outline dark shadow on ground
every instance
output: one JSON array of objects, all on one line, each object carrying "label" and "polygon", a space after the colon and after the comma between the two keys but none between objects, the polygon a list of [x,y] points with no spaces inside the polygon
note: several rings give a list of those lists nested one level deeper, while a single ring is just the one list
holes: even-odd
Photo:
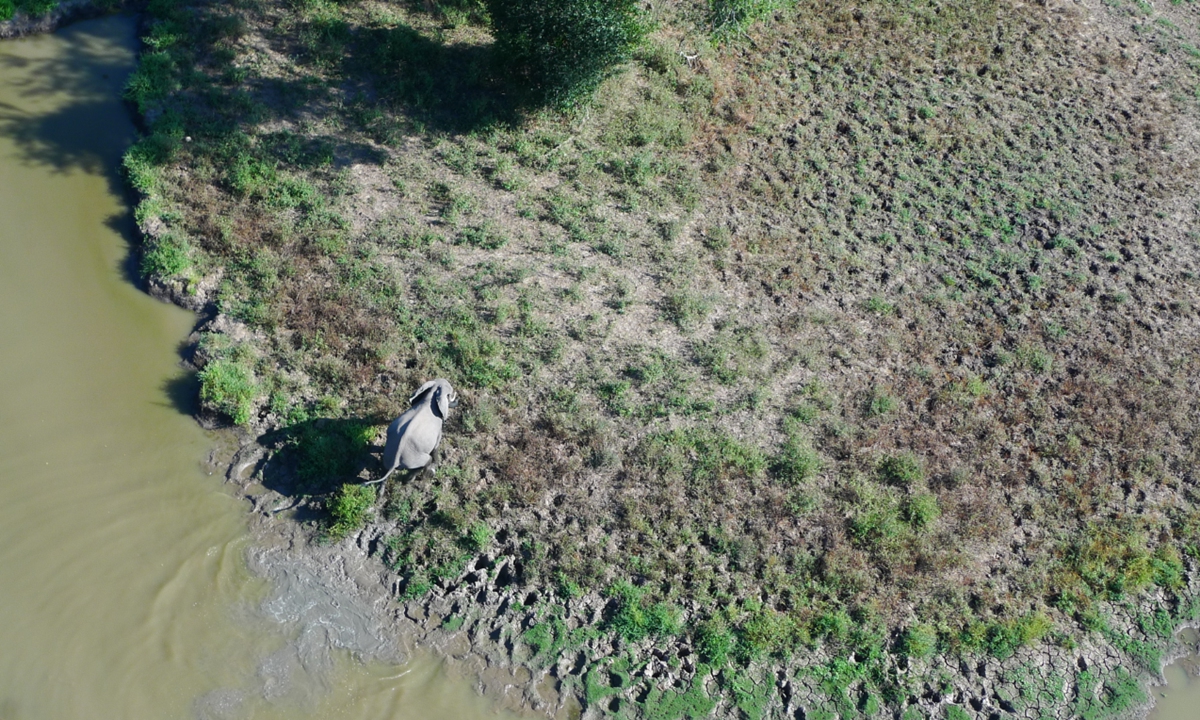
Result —
[{"label": "dark shadow on ground", "polygon": [[369,474],[372,480],[381,474],[378,460],[372,453],[382,449],[372,445],[379,425],[367,418],[322,418],[303,421],[282,429],[267,433],[259,438],[259,444],[277,450],[263,468],[263,485],[287,497],[328,494],[338,490],[343,484],[363,482],[363,474]]},{"label": "dark shadow on ground", "polygon": [[498,73],[491,46],[459,44],[447,45],[425,36],[413,28],[402,24],[392,28],[366,28],[361,30],[345,61],[345,69],[353,74],[374,78],[377,92],[376,102],[385,103],[429,131],[445,133],[467,133],[499,124],[508,124],[518,120],[522,112],[529,109],[503,76]]}]

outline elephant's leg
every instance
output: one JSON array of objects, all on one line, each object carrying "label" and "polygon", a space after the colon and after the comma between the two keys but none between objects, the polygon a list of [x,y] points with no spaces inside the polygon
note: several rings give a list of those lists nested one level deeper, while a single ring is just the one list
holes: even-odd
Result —
[{"label": "elephant's leg", "polygon": [[432,460],[432,455],[427,453],[423,454],[417,455],[412,458],[414,461],[414,469],[424,469],[428,467]]}]

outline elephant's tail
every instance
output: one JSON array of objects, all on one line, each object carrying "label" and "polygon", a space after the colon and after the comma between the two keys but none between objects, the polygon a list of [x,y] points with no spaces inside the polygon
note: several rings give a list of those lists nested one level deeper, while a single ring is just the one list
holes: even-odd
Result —
[{"label": "elephant's tail", "polygon": [[387,480],[390,475],[394,473],[397,468],[393,466],[385,475],[380,478],[376,480],[369,481],[362,483],[365,485],[373,485],[381,483]]}]

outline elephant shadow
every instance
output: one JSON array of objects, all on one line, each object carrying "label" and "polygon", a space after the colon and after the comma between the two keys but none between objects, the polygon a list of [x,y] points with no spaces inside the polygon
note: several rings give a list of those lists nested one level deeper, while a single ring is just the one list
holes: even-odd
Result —
[{"label": "elephant shadow", "polygon": [[[383,426],[373,418],[315,418],[264,434],[258,442],[272,451],[262,468],[262,484],[267,488],[292,499],[331,494],[347,483],[360,483],[379,473],[379,456],[383,448],[378,442]],[[303,504],[298,507],[297,520],[307,513],[317,518],[318,512]]]}]

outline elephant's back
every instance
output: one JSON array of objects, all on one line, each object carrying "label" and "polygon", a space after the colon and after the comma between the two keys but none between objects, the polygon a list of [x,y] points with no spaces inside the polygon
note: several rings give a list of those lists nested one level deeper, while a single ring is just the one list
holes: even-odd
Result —
[{"label": "elephant's back", "polygon": [[389,469],[395,468],[401,457],[402,445],[408,427],[419,412],[420,407],[413,407],[403,413],[390,424],[387,431],[385,447],[383,458],[385,467]]},{"label": "elephant's back", "polygon": [[400,461],[408,470],[423,467],[428,461],[428,457],[436,447],[441,436],[442,428],[442,419],[435,414],[428,404],[415,409],[419,410],[401,430],[400,453]]}]

